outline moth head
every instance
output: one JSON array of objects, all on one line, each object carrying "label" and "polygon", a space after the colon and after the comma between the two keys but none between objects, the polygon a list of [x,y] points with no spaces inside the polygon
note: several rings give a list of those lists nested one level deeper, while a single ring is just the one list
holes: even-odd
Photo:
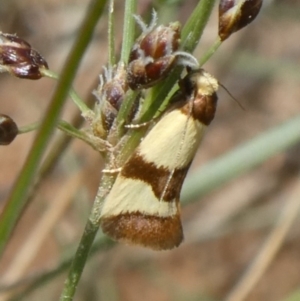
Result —
[{"label": "moth head", "polygon": [[219,85],[217,80],[211,75],[209,73],[202,69],[200,69],[200,70],[192,72],[190,76],[190,80],[195,86],[198,95],[211,95],[215,93],[218,89]]}]

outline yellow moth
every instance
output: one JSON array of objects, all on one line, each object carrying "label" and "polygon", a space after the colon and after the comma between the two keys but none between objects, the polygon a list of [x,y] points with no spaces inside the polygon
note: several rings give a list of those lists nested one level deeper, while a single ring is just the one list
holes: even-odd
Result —
[{"label": "yellow moth", "polygon": [[203,69],[191,70],[179,83],[180,89],[171,99],[172,109],[165,113],[157,123],[149,132],[122,168],[110,192],[102,205],[100,222],[104,233],[116,240],[143,246],[156,250],[167,250],[178,246],[183,241],[183,233],[180,215],[180,205],[179,200],[181,188],[186,175],[204,134],[204,130],[214,118],[217,102],[218,81]]}]

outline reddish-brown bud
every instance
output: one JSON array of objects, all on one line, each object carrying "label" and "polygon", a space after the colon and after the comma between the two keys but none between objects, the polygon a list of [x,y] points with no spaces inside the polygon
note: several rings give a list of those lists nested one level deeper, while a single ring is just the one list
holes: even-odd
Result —
[{"label": "reddish-brown bud", "polygon": [[21,78],[34,79],[38,79],[43,76],[41,73],[40,68],[44,68],[48,69],[48,65],[44,58],[35,50],[31,46],[30,44],[15,35],[10,34],[0,33],[0,72],[6,71],[17,77]]},{"label": "reddish-brown bud", "polygon": [[111,128],[126,94],[128,87],[126,76],[126,70],[124,64],[119,64],[117,67],[109,69],[105,69],[105,75],[100,77],[101,81],[100,85],[94,93],[99,101],[95,107],[95,118],[92,125],[94,133],[97,137],[105,138]]},{"label": "reddish-brown bud", "polygon": [[99,98],[104,99],[118,111],[121,105],[124,98],[124,96],[128,89],[128,86],[126,78],[126,70],[123,64],[118,64],[117,68],[113,68],[110,75],[107,75],[106,80],[106,81],[101,88],[100,86],[100,92],[99,89],[96,93],[101,97]]},{"label": "reddish-brown bud", "polygon": [[0,145],[7,145],[11,143],[14,140],[18,133],[18,128],[16,124],[13,120],[13,119],[8,116],[4,114],[0,114]]},{"label": "reddish-brown bud", "polygon": [[127,79],[130,88],[134,90],[144,88],[148,88],[154,85],[162,79],[166,77],[170,71],[176,64],[179,57],[176,53],[180,44],[180,25],[177,21],[166,26],[161,25],[145,32],[138,38],[131,51],[129,59]]},{"label": "reddish-brown bud", "polygon": [[129,58],[129,62],[140,58],[149,56],[155,60],[167,55],[172,54],[173,52],[178,50],[180,43],[180,31],[181,27],[178,21],[170,24],[167,26],[161,25],[155,28],[147,33],[143,33],[138,39],[133,47]]},{"label": "reddish-brown bud", "polygon": [[262,4],[262,0],[220,0],[219,9],[219,35],[221,40],[223,41],[229,37],[233,33],[237,31],[246,26],[254,20],[258,14],[261,8]]}]

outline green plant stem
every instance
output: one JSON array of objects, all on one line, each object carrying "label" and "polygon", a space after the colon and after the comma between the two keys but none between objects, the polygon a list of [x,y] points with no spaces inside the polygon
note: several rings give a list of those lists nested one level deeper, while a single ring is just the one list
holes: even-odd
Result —
[{"label": "green plant stem", "polygon": [[74,295],[84,267],[86,263],[91,248],[99,227],[100,208],[99,204],[103,202],[112,185],[114,180],[114,176],[104,174],[102,178],[101,183],[93,207],[90,217],[85,227],[85,229],[78,247],[75,255],[72,261],[69,273],[64,285],[63,291],[60,298],[60,301],[69,301],[73,300]]},{"label": "green plant stem", "polygon": [[[70,87],[69,91],[69,95],[75,104],[79,109],[82,113],[82,115],[87,114],[91,111],[90,110],[89,108],[79,96],[75,90],[71,87]],[[42,72],[44,76],[54,79],[59,79],[59,76],[54,72],[48,69],[43,69]]]},{"label": "green plant stem", "polygon": [[[24,297],[28,295],[35,290],[39,288],[47,283],[55,277],[59,275],[69,268],[72,260],[73,254],[72,257],[69,257],[61,262],[57,267],[51,270],[42,273],[33,277],[27,277],[12,285],[10,287],[0,288],[0,292],[4,292],[13,290],[18,293],[9,300],[11,301],[17,301],[24,300]],[[103,235],[102,235],[94,241],[92,248],[91,247],[90,256],[93,255],[98,254],[100,250],[108,250],[116,244],[114,242]],[[20,292],[19,287],[25,288]]]},{"label": "green plant stem", "polygon": [[24,126],[18,128],[18,134],[24,134],[35,130],[39,128],[41,124],[40,122],[35,122],[28,125]]},{"label": "green plant stem", "polygon": [[126,63],[127,63],[131,49],[132,46],[135,38],[135,20],[133,16],[136,12],[137,4],[137,0],[126,0],[125,5],[124,20],[123,37],[121,55],[121,62]]},{"label": "green plant stem", "polygon": [[133,105],[139,93],[139,91],[137,91],[129,90],[126,95],[126,101],[124,101],[117,116],[118,132],[118,137],[122,137],[124,133],[124,126],[127,119],[128,114],[129,115]]},{"label": "green plant stem", "polygon": [[183,28],[181,37],[182,39],[182,49],[188,52],[192,52],[198,44],[203,32],[211,14],[213,8],[215,4],[216,0],[201,0],[196,7]]},{"label": "green plant stem", "polygon": [[98,151],[100,151],[100,149],[96,149],[94,141],[91,141],[90,137],[85,134],[86,133],[82,131],[77,129],[67,122],[66,122],[62,120],[58,122],[57,128],[59,129],[70,136],[81,140],[85,142]]},{"label": "green plant stem", "polygon": [[53,132],[61,111],[70,87],[83,54],[87,47],[92,36],[94,28],[99,18],[103,11],[106,1],[102,0],[92,0],[90,7],[71,52],[67,60],[55,93],[48,109],[42,125],[33,144],[32,148],[29,154],[21,172],[16,182],[0,217],[0,255],[2,254],[11,233],[26,204],[27,197],[30,192],[31,184],[32,183],[40,161]]},{"label": "green plant stem", "polygon": [[[57,125],[58,130],[59,129],[70,136],[74,138],[77,138],[93,146],[91,142],[86,136],[83,132],[74,127],[66,121],[60,120]],[[18,134],[24,134],[38,129],[41,125],[41,123],[40,122],[36,122],[29,125],[25,126],[19,128]]]},{"label": "green plant stem", "polygon": [[218,49],[222,43],[222,42],[219,37],[218,37],[214,43],[209,49],[201,58],[199,62],[200,67],[201,66],[205,64],[210,58]]},{"label": "green plant stem", "polygon": [[115,56],[115,35],[114,16],[114,0],[110,0],[109,4],[108,25],[108,63],[110,66],[114,66],[115,64],[116,59]]},{"label": "green plant stem", "polygon": [[80,278],[88,256],[92,245],[98,230],[99,226],[92,223],[92,222],[88,221],[85,228],[84,233],[81,239],[79,246],[77,249],[76,253],[71,265],[70,271],[67,278],[65,282],[63,291],[59,300],[62,301],[67,301],[72,300],[74,295]]},{"label": "green plant stem", "polygon": [[[136,12],[137,4],[137,0],[126,0],[125,4],[124,19],[123,38],[122,45],[120,62],[126,65],[134,42],[135,36],[135,20],[133,16]],[[129,91],[127,94],[126,100],[123,102],[117,116],[117,121],[118,127],[117,131],[118,133],[118,137],[122,137],[124,130],[124,124],[131,109],[134,101],[138,92],[134,91]]]}]

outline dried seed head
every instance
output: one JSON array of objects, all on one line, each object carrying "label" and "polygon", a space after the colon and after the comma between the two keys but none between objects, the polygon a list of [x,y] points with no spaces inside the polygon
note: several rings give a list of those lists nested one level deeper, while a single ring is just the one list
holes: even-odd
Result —
[{"label": "dried seed head", "polygon": [[180,43],[180,25],[177,21],[166,26],[161,25],[149,31],[148,30],[138,38],[131,51],[127,71],[128,69],[127,79],[129,87],[134,90],[144,88],[148,88],[154,85],[159,81],[167,76],[171,69],[176,65],[178,58],[176,51],[178,50]]},{"label": "dried seed head", "polygon": [[38,79],[42,77],[41,73],[40,68],[44,68],[48,69],[48,65],[44,58],[35,50],[31,46],[30,44],[15,35],[10,34],[0,33],[0,72],[4,72],[6,71],[17,77],[21,78],[34,79]]},{"label": "dried seed head", "polygon": [[154,60],[173,53],[173,52],[178,50],[180,42],[180,33],[181,27],[178,21],[170,24],[167,26],[161,25],[155,28],[151,31],[145,34],[143,33],[137,40],[131,51],[129,59],[129,63],[133,61],[142,57],[150,57],[154,59]]},{"label": "dried seed head", "polygon": [[118,111],[122,103],[124,96],[128,89],[128,86],[126,78],[126,70],[124,64],[120,63],[117,67],[113,68],[110,71],[106,70],[105,83],[102,83],[96,93],[97,93],[99,99],[104,99]]},{"label": "dried seed head", "polygon": [[4,114],[0,114],[0,145],[7,145],[11,143],[14,140],[18,133],[18,128],[16,124],[13,120],[13,119],[8,116]]},{"label": "dried seed head", "polygon": [[126,70],[124,64],[120,63],[118,66],[110,69],[105,69],[104,79],[103,76],[100,77],[101,81],[100,85],[94,93],[98,100],[98,102],[95,107],[95,118],[92,124],[94,134],[102,139],[106,138],[111,128],[126,94],[128,87],[126,76]]},{"label": "dried seed head", "polygon": [[258,14],[261,8],[262,4],[262,0],[221,0],[219,6],[219,35],[221,40],[223,41],[229,37],[233,33],[237,31],[246,26],[254,20]]}]

